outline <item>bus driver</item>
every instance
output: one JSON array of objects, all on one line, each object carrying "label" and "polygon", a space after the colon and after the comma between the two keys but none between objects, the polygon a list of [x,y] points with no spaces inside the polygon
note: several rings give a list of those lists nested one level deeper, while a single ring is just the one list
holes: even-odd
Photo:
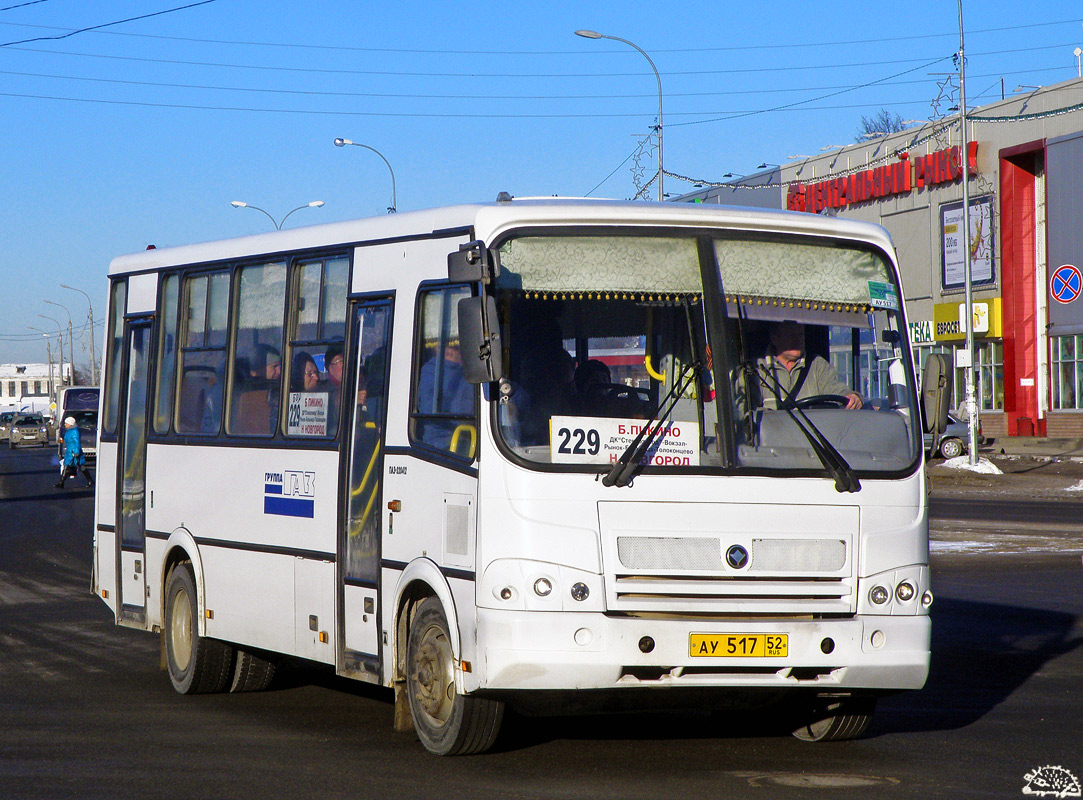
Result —
[{"label": "bus driver", "polygon": [[780,408],[804,399],[820,395],[833,395],[847,398],[846,409],[861,409],[863,402],[862,397],[840,380],[831,364],[818,354],[807,359],[805,349],[805,330],[802,324],[788,320],[776,323],[770,329],[770,345],[767,355],[758,359],[756,365],[764,397],[764,406],[770,408]]}]

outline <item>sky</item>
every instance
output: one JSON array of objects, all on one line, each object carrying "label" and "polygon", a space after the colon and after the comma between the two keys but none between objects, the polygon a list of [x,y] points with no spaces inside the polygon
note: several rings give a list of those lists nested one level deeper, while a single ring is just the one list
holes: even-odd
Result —
[{"label": "sky", "polygon": [[[658,84],[647,58],[625,42],[576,37],[574,31],[587,28],[634,43],[653,60],[662,84],[664,165],[667,194],[691,192],[694,180],[712,182],[856,140],[862,118],[885,110],[906,120],[929,120],[957,103],[954,57],[959,48],[959,14],[956,0],[723,3],[642,0],[382,3],[332,0],[0,0],[0,174],[5,195],[0,230],[0,363],[45,362],[46,333],[74,324],[76,364],[87,367],[88,294],[93,304],[96,346],[101,348],[109,261],[122,253],[263,232],[283,220],[288,227],[384,214],[392,201],[392,168],[399,211],[495,199],[498,193],[633,198],[657,170],[651,133],[658,121]],[[1046,86],[1077,77],[1076,47],[1083,46],[1083,5],[1067,0],[963,0],[968,107],[990,102],[1021,87]],[[339,136],[378,150],[332,145]],[[268,212],[230,206],[235,199]]]}]

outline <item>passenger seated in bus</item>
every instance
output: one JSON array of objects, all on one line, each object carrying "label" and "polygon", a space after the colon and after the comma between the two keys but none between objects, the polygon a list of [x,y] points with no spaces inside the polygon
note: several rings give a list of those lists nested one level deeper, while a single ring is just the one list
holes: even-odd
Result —
[{"label": "passenger seated in bus", "polygon": [[[276,348],[265,344],[259,344],[254,348],[251,360],[240,358],[237,363],[239,396],[234,404],[234,416],[230,432],[241,434],[262,435],[273,433],[277,425],[281,378],[281,356]],[[246,371],[242,378],[241,369]]]},{"label": "passenger seated in bus", "polygon": [[462,418],[462,422],[452,419],[428,419],[420,422],[419,428],[421,440],[440,449],[450,449],[452,436],[456,428],[463,424],[472,424],[474,416],[474,387],[465,380],[459,341],[447,341],[441,356],[433,356],[421,366],[417,390],[417,411],[420,416],[433,414],[448,415]]},{"label": "passenger seated in bus", "polygon": [[294,354],[291,373],[291,392],[316,392],[320,382],[320,373],[312,356],[307,351],[299,351]]},{"label": "passenger seated in bus", "polygon": [[790,408],[799,401],[816,396],[831,395],[847,399],[845,408],[852,410],[860,409],[863,404],[862,397],[840,380],[831,364],[820,355],[807,358],[804,325],[787,320],[772,324],[769,332],[770,342],[767,354],[756,361],[757,378],[764,408]]},{"label": "passenger seated in bus", "polygon": [[341,343],[332,343],[326,350],[324,356],[324,362],[327,372],[327,377],[324,383],[324,390],[328,392],[328,412],[332,432],[337,426],[341,401],[341,390],[343,377],[344,363],[343,347]]}]

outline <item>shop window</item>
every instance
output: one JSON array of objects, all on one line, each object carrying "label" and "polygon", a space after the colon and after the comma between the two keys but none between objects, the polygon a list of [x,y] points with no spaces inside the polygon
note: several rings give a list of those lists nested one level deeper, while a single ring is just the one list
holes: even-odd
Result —
[{"label": "shop window", "polygon": [[1059,410],[1076,410],[1083,407],[1080,395],[1083,388],[1083,335],[1051,337],[1052,362],[1051,369],[1052,408]]}]

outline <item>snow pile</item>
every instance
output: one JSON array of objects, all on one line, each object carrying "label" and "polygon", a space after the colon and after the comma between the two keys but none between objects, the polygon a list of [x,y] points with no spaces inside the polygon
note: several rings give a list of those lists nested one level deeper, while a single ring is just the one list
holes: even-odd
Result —
[{"label": "snow pile", "polygon": [[1065,491],[1074,492],[1083,492],[1083,481],[1081,481],[1076,484],[1072,486],[1067,487]]},{"label": "snow pile", "polygon": [[988,459],[979,457],[977,464],[972,466],[968,455],[964,455],[949,459],[942,462],[941,466],[951,469],[965,470],[983,474],[1003,474],[1001,470]]}]

